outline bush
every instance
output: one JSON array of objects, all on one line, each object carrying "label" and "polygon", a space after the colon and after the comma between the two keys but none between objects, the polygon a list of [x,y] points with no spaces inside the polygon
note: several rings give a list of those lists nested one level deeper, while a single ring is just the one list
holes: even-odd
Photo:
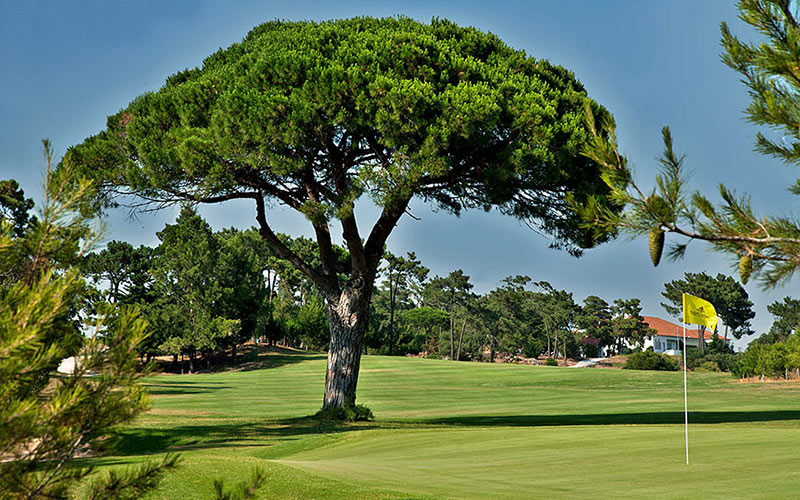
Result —
[{"label": "bush", "polygon": [[698,371],[717,372],[721,371],[719,365],[714,361],[705,361],[699,365],[696,369]]},{"label": "bush", "polygon": [[548,357],[545,362],[545,366],[558,366],[558,362],[553,358],[552,357]]},{"label": "bush", "polygon": [[630,355],[623,369],[644,370],[673,371],[678,370],[678,365],[672,358],[666,355],[657,353],[650,351],[644,351],[640,352],[636,352]]},{"label": "bush", "polygon": [[728,372],[732,371],[736,362],[736,355],[732,353],[714,353],[707,355],[703,358],[703,362],[714,362],[718,366],[719,370],[724,372]]},{"label": "bush", "polygon": [[699,369],[704,363],[713,362],[718,366],[719,371],[729,372],[733,370],[736,362],[736,355],[726,350],[711,351],[710,349],[703,356],[698,347],[690,347],[687,351],[687,367],[692,370]]},{"label": "bush", "polygon": [[370,421],[374,419],[374,415],[370,409],[364,405],[357,404],[350,406],[346,406],[339,408],[322,409],[315,414],[315,418],[322,420],[332,420],[349,422],[364,421]]}]

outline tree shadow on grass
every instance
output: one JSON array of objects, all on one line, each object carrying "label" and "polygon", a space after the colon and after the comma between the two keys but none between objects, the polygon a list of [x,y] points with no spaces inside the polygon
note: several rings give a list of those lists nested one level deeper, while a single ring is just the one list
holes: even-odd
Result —
[{"label": "tree shadow on grass", "polygon": [[[421,429],[447,426],[460,427],[526,427],[683,424],[684,413],[678,412],[649,412],[594,414],[481,416],[459,416],[411,421],[398,421],[384,420],[377,422],[343,423],[307,417],[266,421],[223,422],[195,423],[165,428],[141,427],[129,427],[118,430],[106,446],[106,451],[118,456],[133,455],[145,455],[196,450],[207,448],[240,448],[253,446],[270,447],[310,435],[339,434],[375,429]],[[708,424],[795,421],[800,425],[800,411],[777,410],[773,411],[735,411],[689,412],[689,422],[693,424]]]},{"label": "tree shadow on grass", "polygon": [[246,345],[241,347],[235,363],[231,362],[229,354],[225,353],[212,357],[210,368],[206,363],[205,358],[197,360],[195,372],[191,373],[181,373],[181,367],[188,368],[188,362],[184,360],[176,364],[170,360],[157,360],[157,372],[166,375],[186,375],[190,378],[193,375],[238,371],[246,371],[262,369],[276,368],[287,365],[313,360],[326,359],[327,355],[323,353],[306,351],[282,347],[258,345],[260,346]]},{"label": "tree shadow on grass", "polygon": [[172,380],[159,383],[145,382],[145,387],[149,394],[154,395],[177,395],[194,394],[209,393],[218,390],[231,388],[231,386],[223,383],[218,383],[205,381],[198,383],[190,379],[184,380]]},{"label": "tree shadow on grass", "polygon": [[[460,426],[499,426],[522,427],[600,425],[635,425],[684,424],[684,412],[679,412],[653,412],[589,414],[535,415],[483,416],[458,416],[424,420],[428,424],[442,424]],[[777,411],[711,411],[689,412],[689,422],[696,424],[707,424],[784,421],[800,420],[800,411],[775,410]]]},{"label": "tree shadow on grass", "polygon": [[253,446],[271,446],[306,435],[335,434],[372,429],[385,426],[374,422],[348,423],[321,420],[311,417],[299,418],[260,422],[193,424],[162,429],[149,427],[129,427],[118,430],[108,444],[106,450],[116,455],[144,455],[161,453],[169,451],[184,451],[206,448],[231,448]]},{"label": "tree shadow on grass", "polygon": [[227,372],[260,370],[277,368],[306,361],[326,359],[326,355],[322,353],[308,353],[278,348],[274,348],[268,353],[249,352],[246,358],[242,355],[242,361],[236,365],[223,367],[215,367],[216,371],[206,372],[198,372],[177,377],[175,373],[163,373],[164,377],[157,375],[145,379],[145,387],[151,395],[168,395],[208,393],[221,389],[231,388],[232,386],[222,382],[211,381],[206,378],[196,378],[195,376],[223,371]]},{"label": "tree shadow on grass", "polygon": [[326,354],[315,353],[311,354],[300,354],[291,352],[288,354],[275,354],[261,355],[250,361],[246,361],[238,367],[234,368],[239,371],[246,371],[276,368],[287,365],[294,364],[306,361],[327,359]]}]

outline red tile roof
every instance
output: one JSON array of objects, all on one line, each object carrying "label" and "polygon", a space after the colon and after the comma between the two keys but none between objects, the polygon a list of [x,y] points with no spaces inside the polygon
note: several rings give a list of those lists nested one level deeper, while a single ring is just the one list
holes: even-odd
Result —
[{"label": "red tile roof", "polygon": [[[643,316],[644,320],[649,326],[657,331],[657,335],[668,337],[683,337],[683,327],[680,325],[655,317]],[[686,328],[686,338],[699,338],[699,329],[692,329]],[[706,330],[704,337],[707,340],[712,338],[713,332]],[[723,338],[721,336],[717,335],[719,338]]]}]

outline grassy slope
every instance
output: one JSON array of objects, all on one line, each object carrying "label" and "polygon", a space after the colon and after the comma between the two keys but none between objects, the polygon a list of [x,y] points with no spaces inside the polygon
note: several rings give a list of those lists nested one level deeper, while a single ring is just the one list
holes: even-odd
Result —
[{"label": "grassy slope", "polygon": [[800,384],[740,384],[726,375],[703,373],[689,374],[691,467],[684,466],[682,374],[459,363],[407,358],[364,357],[358,398],[376,412],[378,422],[356,425],[321,424],[301,417],[318,410],[324,379],[323,355],[269,355],[266,369],[220,374],[152,377],[153,409],[120,434],[116,455],[94,461],[101,464],[129,463],[170,450],[180,452],[185,460],[179,473],[167,478],[157,498],[186,499],[208,496],[214,476],[233,482],[247,478],[254,465],[266,467],[269,475],[262,498],[573,498],[577,497],[656,498],[795,498],[800,480]]}]

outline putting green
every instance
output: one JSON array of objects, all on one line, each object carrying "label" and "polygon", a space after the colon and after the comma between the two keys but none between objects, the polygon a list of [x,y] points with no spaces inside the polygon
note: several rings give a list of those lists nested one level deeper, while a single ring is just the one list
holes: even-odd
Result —
[{"label": "putting green", "polygon": [[439,498],[798,498],[800,483],[800,384],[741,384],[726,374],[694,373],[689,376],[690,428],[690,466],[684,464],[682,375],[678,373],[520,366],[367,356],[363,358],[358,400],[374,409],[376,422],[356,424],[325,423],[304,417],[319,409],[326,361],[318,354],[282,352],[260,355],[248,371],[180,376],[162,375],[147,379],[153,394],[151,410],[120,431],[112,455],[89,461],[101,467],[133,463],[171,451],[181,453],[184,462],[150,498],[189,499],[209,497],[215,477],[232,484],[246,479],[256,465],[267,470],[267,481],[258,498],[432,499]]},{"label": "putting green", "polygon": [[738,425],[721,427],[703,425],[691,428],[691,466],[684,464],[683,429],[679,426],[653,426],[492,428],[409,431],[368,431],[357,437],[350,437],[339,444],[296,454],[281,462],[329,477],[376,485],[414,494],[430,494],[444,498],[778,498],[796,497],[800,480],[799,428],[755,428]]}]

